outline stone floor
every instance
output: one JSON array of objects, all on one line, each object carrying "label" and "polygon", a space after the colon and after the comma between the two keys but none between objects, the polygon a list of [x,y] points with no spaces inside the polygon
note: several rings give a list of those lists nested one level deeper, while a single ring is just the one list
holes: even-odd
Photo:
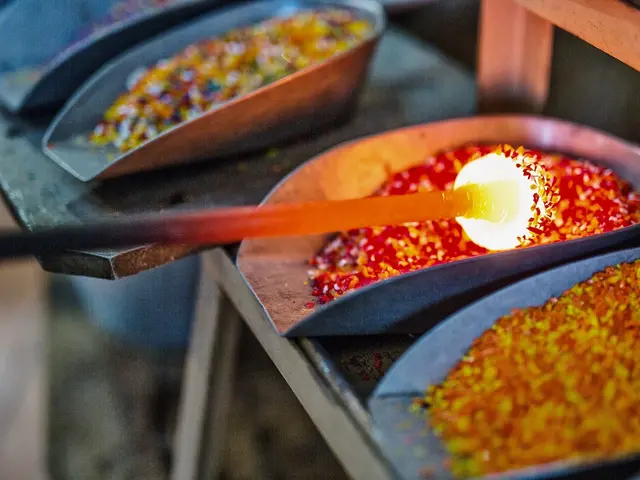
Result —
[{"label": "stone floor", "polygon": [[[168,362],[166,357],[161,364],[154,360],[154,355],[131,351],[107,337],[86,321],[64,278],[58,276],[52,283],[53,312],[50,333],[50,448],[49,457],[51,477],[58,480],[76,479],[93,480],[158,480],[166,478],[170,459],[169,451],[181,370],[181,355],[177,354]],[[251,335],[245,334],[241,345],[238,374],[235,389],[235,403],[229,426],[228,448],[225,453],[223,478],[229,480],[342,479],[346,476],[287,386]]]}]

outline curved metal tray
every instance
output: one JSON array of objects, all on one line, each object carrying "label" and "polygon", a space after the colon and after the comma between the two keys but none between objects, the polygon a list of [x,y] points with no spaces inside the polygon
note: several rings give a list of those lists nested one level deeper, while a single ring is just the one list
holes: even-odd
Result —
[{"label": "curved metal tray", "polygon": [[[640,233],[640,224],[608,233],[560,243],[490,254],[425,269],[385,280],[355,291],[328,304],[309,310],[304,305],[312,299],[308,281],[308,261],[327,241],[330,236],[247,240],[240,245],[237,266],[279,333],[286,336],[362,335],[385,333],[422,333],[435,323],[462,306],[520,277],[619,245]],[[281,182],[263,202],[269,203],[362,197],[371,194],[388,178],[388,170],[396,172],[420,163],[436,152],[469,144],[492,144],[504,142],[593,160],[609,167],[640,190],[640,148],[590,128],[559,120],[529,116],[486,116],[451,120],[395,130],[341,145],[308,161]]]},{"label": "curved metal tray", "polygon": [[[383,8],[374,0],[268,0],[226,9],[171,31],[123,55],[99,71],[69,102],[50,126],[43,139],[43,152],[80,180],[102,179],[186,162],[220,157],[261,148],[328,126],[353,109],[375,48],[386,22]],[[291,15],[298,11],[329,6],[347,8],[374,24],[374,36],[349,50],[326,61],[302,70],[244,96],[232,100],[190,121],[180,124],[124,155],[112,147],[102,148],[76,142],[76,138],[86,136],[101,119],[104,112],[124,89],[127,77],[140,65],[149,65],[174,54],[196,41],[222,34],[233,29],[250,25],[276,16]]]},{"label": "curved metal tray", "polygon": [[[616,252],[573,263],[536,275],[497,292],[471,305],[445,320],[415,343],[393,366],[378,385],[369,401],[375,439],[402,479],[422,479],[421,470],[428,469],[434,472],[433,478],[444,479],[453,478],[443,467],[447,455],[441,442],[427,427],[425,414],[416,414],[409,411],[412,399],[422,396],[429,385],[440,383],[468,350],[474,340],[493,325],[497,319],[509,313],[512,309],[541,305],[554,296],[558,296],[577,283],[584,281],[608,266],[640,259],[640,247]],[[551,478],[629,478],[640,466],[640,454],[606,462],[577,465],[564,462],[486,478],[534,479]]]},{"label": "curved metal tray", "polygon": [[[30,67],[0,76],[0,100],[11,112],[18,113],[62,105],[82,84],[91,75],[107,62],[132,46],[161,32],[193,18],[217,6],[228,2],[221,0],[189,0],[162,7],[151,9],[119,22],[106,26],[66,48],[42,67]],[[12,32],[15,38],[9,41],[20,41],[19,33]],[[48,37],[37,37],[47,41]]]}]

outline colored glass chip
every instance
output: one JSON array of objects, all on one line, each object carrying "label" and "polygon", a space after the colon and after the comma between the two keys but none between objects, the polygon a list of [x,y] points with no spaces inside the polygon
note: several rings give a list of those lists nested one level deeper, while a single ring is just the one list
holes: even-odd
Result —
[{"label": "colored glass chip", "polygon": [[303,11],[290,17],[271,19],[256,25],[232,31],[220,37],[193,44],[171,58],[159,61],[156,65],[135,73],[128,88],[105,113],[103,121],[98,124],[90,135],[90,141],[97,145],[113,145],[124,153],[165,131],[224,103],[347,50],[366,39],[373,32],[371,23],[359,19],[348,9],[328,9]]},{"label": "colored glass chip", "polygon": [[[443,220],[436,222],[418,222],[411,224],[371,227],[340,233],[311,260],[311,276],[312,293],[318,304],[326,303],[350,291],[390,277],[424,268],[488,253],[485,249],[476,245],[465,236],[461,227],[455,220]],[[553,222],[547,222],[534,238],[533,244],[543,244],[569,240],[606,232],[632,225],[640,221],[640,197],[632,191],[631,186],[605,167],[563,156],[525,151],[546,167],[559,194],[559,202],[554,203],[555,217]],[[494,150],[495,146],[471,146],[441,153],[428,159],[422,164],[392,175],[376,194],[381,195],[397,195],[437,189],[451,189],[457,174],[465,163]]]}]

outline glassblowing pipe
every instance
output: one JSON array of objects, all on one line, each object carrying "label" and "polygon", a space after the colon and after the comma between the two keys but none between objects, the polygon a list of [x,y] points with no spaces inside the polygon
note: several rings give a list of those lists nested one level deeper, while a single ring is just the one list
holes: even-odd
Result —
[{"label": "glassblowing pipe", "polygon": [[150,243],[212,246],[233,243],[252,237],[277,237],[321,234],[366,227],[455,218],[474,242],[491,250],[514,248],[530,231],[532,221],[540,216],[531,213],[544,204],[537,191],[539,185],[523,174],[518,164],[511,159],[494,153],[468,163],[460,172],[452,190],[428,192],[394,196],[376,196],[367,198],[225,208],[187,213],[141,216],[99,224],[51,228],[27,233],[6,232],[0,236],[0,258],[20,257],[55,253],[67,250],[91,250],[133,246]]}]

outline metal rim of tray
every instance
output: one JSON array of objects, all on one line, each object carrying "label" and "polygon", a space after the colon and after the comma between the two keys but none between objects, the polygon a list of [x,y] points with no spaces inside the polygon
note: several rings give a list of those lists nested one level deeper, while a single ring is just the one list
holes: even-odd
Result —
[{"label": "metal rim of tray", "polygon": [[379,0],[387,12],[393,14],[400,14],[408,12],[435,3],[440,0]]}]

